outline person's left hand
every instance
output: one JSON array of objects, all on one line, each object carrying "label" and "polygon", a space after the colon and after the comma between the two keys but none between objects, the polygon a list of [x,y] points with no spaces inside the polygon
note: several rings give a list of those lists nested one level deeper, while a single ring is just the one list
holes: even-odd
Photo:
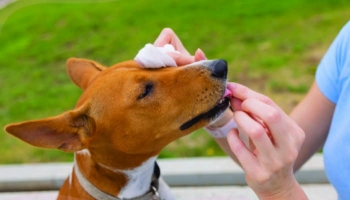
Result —
[{"label": "person's left hand", "polygon": [[183,45],[181,41],[172,29],[168,28],[164,28],[161,32],[157,39],[155,40],[154,45],[158,47],[161,47],[167,44],[171,44],[179,53],[170,53],[172,52],[166,53],[174,59],[178,66],[186,65],[194,62],[202,60],[206,60],[205,54],[202,50],[198,48],[193,57],[186,49]]}]

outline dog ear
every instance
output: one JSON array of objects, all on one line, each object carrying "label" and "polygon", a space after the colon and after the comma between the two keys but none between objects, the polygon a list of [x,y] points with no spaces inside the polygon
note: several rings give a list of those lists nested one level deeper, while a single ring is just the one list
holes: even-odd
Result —
[{"label": "dog ear", "polygon": [[106,69],[106,67],[98,63],[91,60],[76,58],[72,58],[68,59],[66,64],[67,68],[67,72],[73,82],[79,87],[84,90],[88,87],[90,83],[102,70]]},{"label": "dog ear", "polygon": [[34,146],[46,148],[57,148],[64,151],[69,152],[74,152],[86,148],[88,144],[90,138],[95,129],[95,125],[94,120],[79,110],[72,110],[74,111],[69,111],[57,116],[40,120],[36,120],[24,122],[23,123],[11,124],[5,127],[5,130],[9,133],[22,140]]}]

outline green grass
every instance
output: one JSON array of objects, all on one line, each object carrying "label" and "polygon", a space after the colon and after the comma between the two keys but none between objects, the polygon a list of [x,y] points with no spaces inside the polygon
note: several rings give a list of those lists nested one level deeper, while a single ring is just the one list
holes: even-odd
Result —
[{"label": "green grass", "polygon": [[[92,59],[107,65],[133,58],[139,49],[146,43],[153,42],[163,27],[171,27],[176,31],[190,52],[194,52],[198,47],[204,50],[209,58],[225,58],[230,66],[229,79],[246,85],[270,96],[288,113],[307,91],[313,80],[313,76],[317,65],[333,39],[350,17],[350,7],[347,0],[328,0],[308,1],[302,0],[280,1],[251,0],[247,1],[200,0],[192,1],[121,0],[117,1],[104,1],[100,3],[88,3],[94,1],[68,1],[76,3],[47,3],[51,1],[21,0],[0,11],[0,23],[4,22],[0,35],[0,127],[4,127],[7,123],[46,117],[58,114],[73,107],[81,92],[69,79],[65,71],[65,60],[70,57],[82,57]],[[72,161],[72,155],[55,150],[45,150],[29,146],[0,130],[0,163],[46,162],[57,161]],[[171,144],[162,152],[161,157],[179,157],[224,155],[209,136],[201,130]]]}]

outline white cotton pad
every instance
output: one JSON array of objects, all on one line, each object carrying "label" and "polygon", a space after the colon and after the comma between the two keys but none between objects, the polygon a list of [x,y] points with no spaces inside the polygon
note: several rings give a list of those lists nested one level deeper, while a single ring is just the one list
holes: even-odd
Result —
[{"label": "white cotton pad", "polygon": [[178,53],[180,52],[176,51],[172,45],[168,44],[162,47],[155,47],[154,45],[150,44],[146,44],[138,53],[134,59],[136,61],[142,66],[145,68],[153,68],[170,67],[177,66],[176,62],[170,56],[165,53],[169,52],[173,52]]}]

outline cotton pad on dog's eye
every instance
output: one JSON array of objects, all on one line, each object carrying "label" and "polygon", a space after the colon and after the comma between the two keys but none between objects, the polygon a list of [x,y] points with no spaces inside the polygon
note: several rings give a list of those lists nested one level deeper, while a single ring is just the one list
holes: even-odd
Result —
[{"label": "cotton pad on dog's eye", "polygon": [[171,44],[166,44],[165,46],[161,47],[155,47],[154,45],[150,44],[146,44],[138,53],[134,59],[136,61],[143,67],[146,68],[155,68],[168,67],[172,67],[177,66],[177,65],[174,59],[168,55],[167,56],[167,52],[174,52],[178,53]]}]

